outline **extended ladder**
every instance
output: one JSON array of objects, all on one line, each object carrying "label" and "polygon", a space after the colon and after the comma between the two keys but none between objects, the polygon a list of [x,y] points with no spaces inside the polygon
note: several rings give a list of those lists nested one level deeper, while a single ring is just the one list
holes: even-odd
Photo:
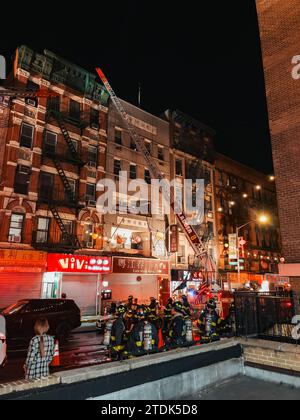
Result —
[{"label": "extended ladder", "polygon": [[[111,99],[117,110],[120,114],[126,127],[135,143],[139,152],[143,155],[152,177],[159,180],[163,180],[164,176],[145,145],[144,140],[137,133],[130,122],[130,118],[121,103],[101,69],[97,68],[96,70],[105,87],[110,95]],[[204,257],[204,259],[211,259],[204,244],[193,227],[188,223],[186,215],[183,212],[179,214],[175,211],[178,207],[173,191],[169,194],[165,191],[163,191],[165,200],[169,201],[172,209],[176,215],[177,219],[197,257]]]}]

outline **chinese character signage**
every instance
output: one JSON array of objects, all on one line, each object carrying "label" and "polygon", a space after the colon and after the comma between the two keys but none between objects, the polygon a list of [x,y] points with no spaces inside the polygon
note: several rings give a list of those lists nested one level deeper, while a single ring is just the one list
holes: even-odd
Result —
[{"label": "chinese character signage", "polygon": [[175,253],[178,252],[179,240],[179,233],[178,226],[176,225],[172,225],[170,228],[170,234],[171,232],[170,239],[170,251],[171,253]]},{"label": "chinese character signage", "polygon": [[145,259],[131,258],[113,257],[113,273],[126,274],[140,274],[165,275],[169,275],[169,265],[168,261],[155,260]]},{"label": "chinese character signage", "polygon": [[229,237],[229,259],[232,260],[237,260],[237,235],[235,234],[230,234]]},{"label": "chinese character signage", "polygon": [[102,257],[80,256],[75,255],[53,254],[49,254],[47,268],[48,272],[76,273],[104,274],[111,272],[111,259],[107,257]]},{"label": "chinese character signage", "polygon": [[47,253],[43,252],[34,251],[12,250],[0,250],[0,267],[15,267],[15,268],[19,267],[42,268],[46,268],[47,258]]}]

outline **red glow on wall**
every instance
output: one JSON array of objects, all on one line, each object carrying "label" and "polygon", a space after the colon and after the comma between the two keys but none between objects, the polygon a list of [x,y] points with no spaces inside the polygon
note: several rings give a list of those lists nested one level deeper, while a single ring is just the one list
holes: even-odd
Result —
[{"label": "red glow on wall", "polygon": [[111,258],[105,257],[83,256],[79,256],[59,254],[48,254],[47,271],[50,272],[75,273],[79,273],[100,274],[111,273],[112,264],[111,262]]}]

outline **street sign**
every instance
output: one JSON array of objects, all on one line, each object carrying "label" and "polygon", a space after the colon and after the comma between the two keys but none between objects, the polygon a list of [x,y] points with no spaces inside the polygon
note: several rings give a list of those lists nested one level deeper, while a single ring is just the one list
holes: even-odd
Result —
[{"label": "street sign", "polygon": [[230,260],[237,259],[237,235],[235,234],[230,234],[229,237],[229,258]]}]

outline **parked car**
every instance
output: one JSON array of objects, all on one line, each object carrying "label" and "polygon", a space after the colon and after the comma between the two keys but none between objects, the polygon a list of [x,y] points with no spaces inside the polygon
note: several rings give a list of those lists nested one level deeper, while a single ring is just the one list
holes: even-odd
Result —
[{"label": "parked car", "polygon": [[6,334],[6,322],[4,317],[0,315],[0,368],[4,367],[5,364],[7,359],[7,353]]},{"label": "parked car", "polygon": [[44,317],[48,319],[50,327],[49,333],[61,339],[65,339],[71,331],[81,326],[81,317],[80,310],[73,300],[55,299],[37,299],[33,300],[29,299],[19,301],[3,310],[1,314],[6,320],[7,341],[12,342],[20,340],[24,340],[29,341],[34,335],[34,326],[37,319],[41,317]]}]

